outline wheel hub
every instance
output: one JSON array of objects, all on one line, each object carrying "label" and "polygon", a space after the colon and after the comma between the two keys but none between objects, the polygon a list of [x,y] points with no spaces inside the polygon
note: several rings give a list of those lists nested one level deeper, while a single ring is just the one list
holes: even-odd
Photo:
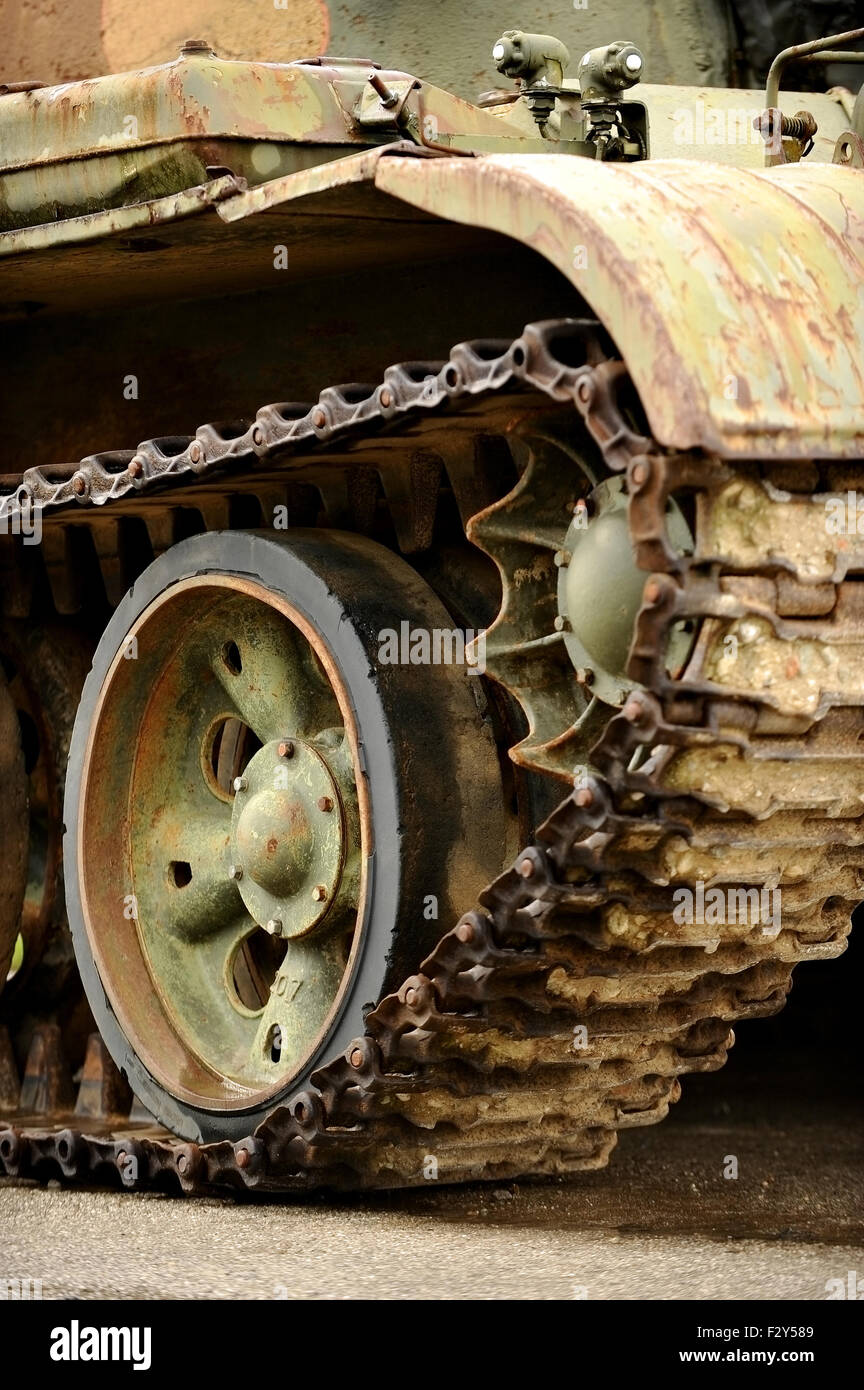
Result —
[{"label": "wheel hub", "polygon": [[313,930],[330,911],[340,892],[346,852],[346,825],[341,803],[349,788],[341,789],[323,753],[310,742],[295,738],[270,741],[258,751],[235,782],[231,838],[231,872],[250,915],[272,935],[295,939]]},{"label": "wheel hub", "polygon": [[[599,482],[584,505],[577,508],[565,537],[558,580],[557,603],[566,648],[574,667],[584,675],[585,684],[608,705],[621,705],[635,686],[626,674],[636,617],[643,599],[647,573],[635,564],[628,520],[628,498],[622,477],[615,477]],[[672,544],[686,554],[693,546],[685,519],[675,503],[670,501],[666,519]],[[677,624],[671,632],[667,657],[669,669],[675,669],[685,662],[693,637],[683,626]]]}]

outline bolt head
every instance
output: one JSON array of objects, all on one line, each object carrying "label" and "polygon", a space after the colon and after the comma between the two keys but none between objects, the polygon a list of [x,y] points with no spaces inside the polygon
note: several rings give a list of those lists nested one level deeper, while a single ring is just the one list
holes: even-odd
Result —
[{"label": "bolt head", "polygon": [[269,920],[265,925],[265,929],[270,935],[275,936],[281,935],[282,927],[282,920],[274,918]]},{"label": "bolt head", "polygon": [[243,870],[242,866],[233,864],[229,866],[228,874],[229,878],[236,881],[240,881],[243,877]]},{"label": "bolt head", "polygon": [[392,403],[392,396],[390,390],[386,388],[381,390],[379,398],[381,405],[385,409],[390,407]]},{"label": "bolt head", "polygon": [[127,470],[130,476],[134,478],[138,478],[142,476],[144,471],[144,464],[140,456],[135,456],[130,462]]},{"label": "bolt head", "polygon": [[327,796],[323,796],[317,799],[317,805],[319,810],[325,813],[330,813],[333,809],[333,802],[331,798]]},{"label": "bolt head", "polygon": [[313,422],[316,428],[321,429],[326,425],[326,414],[321,410],[317,410],[313,418]]},{"label": "bolt head", "polygon": [[526,879],[533,877],[536,871],[536,867],[532,859],[525,857],[517,864],[517,870],[520,876]]},{"label": "bolt head", "polygon": [[326,900],[327,896],[327,891],[325,887],[320,884],[313,888],[312,893],[313,900],[320,903]]},{"label": "bolt head", "polygon": [[407,1007],[413,1007],[417,1004],[419,996],[417,991],[413,986],[406,991],[405,1000]]},{"label": "bolt head", "polygon": [[245,791],[248,785],[246,777],[238,776],[233,781],[233,788],[235,793],[239,793]]},{"label": "bolt head", "polygon": [[240,1149],[235,1152],[236,1163],[239,1168],[244,1169],[248,1166],[250,1159],[250,1152],[246,1149]]},{"label": "bolt head", "polygon": [[289,758],[293,757],[295,751],[295,747],[293,742],[287,740],[279,743],[277,751],[279,757],[285,758]]},{"label": "bolt head", "polygon": [[86,493],[87,489],[87,482],[84,476],[79,473],[74,476],[72,480],[72,487],[75,494],[80,496]]},{"label": "bolt head", "polygon": [[634,73],[640,71],[642,67],[642,59],[640,55],[636,53],[627,54],[625,61],[625,66],[629,72]]},{"label": "bolt head", "polygon": [[350,1063],[356,1070],[363,1066],[364,1059],[364,1053],[359,1047],[352,1049],[350,1056]]},{"label": "bolt head", "polygon": [[581,807],[588,807],[593,804],[594,796],[590,788],[582,787],[575,792],[574,797],[575,804]]},{"label": "bolt head", "polygon": [[644,597],[647,602],[652,604],[657,602],[660,596],[660,584],[655,580],[651,580],[646,583],[644,590]]},{"label": "bolt head", "polygon": [[182,1174],[187,1171],[189,1164],[189,1160],[187,1154],[181,1153],[178,1158],[177,1163],[178,1171]]},{"label": "bolt head", "polygon": [[463,943],[467,944],[473,941],[475,934],[474,925],[470,922],[466,921],[461,923],[457,926],[456,933],[457,938]]},{"label": "bolt head", "polygon": [[256,447],[260,447],[263,443],[263,434],[259,426],[254,426],[252,433],[252,442]]},{"label": "bolt head", "polygon": [[648,476],[648,467],[643,463],[638,463],[633,467],[631,476],[634,483],[638,486],[642,485],[646,480]]},{"label": "bolt head", "polygon": [[203,452],[200,443],[196,440],[191,443],[188,450],[190,460],[197,463],[201,460]]}]

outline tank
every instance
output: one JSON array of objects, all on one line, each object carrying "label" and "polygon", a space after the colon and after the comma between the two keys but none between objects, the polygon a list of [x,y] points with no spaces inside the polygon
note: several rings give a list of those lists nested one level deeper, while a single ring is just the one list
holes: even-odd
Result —
[{"label": "tank", "polygon": [[[490,28],[486,51],[461,49],[452,88],[364,57],[252,62],[190,38],[172,61],[53,86],[16,79],[0,90],[0,250],[7,363],[2,382],[0,706],[0,977],[0,1164],[7,1175],[211,1190],[381,1187],[574,1172],[605,1165],[621,1129],[660,1121],[680,1094],[680,1076],[723,1066],[736,1023],[781,1009],[795,964],[842,954],[862,872],[861,686],[864,669],[858,481],[864,448],[864,110],[847,88],[789,90],[790,75],[861,61],[862,28],[785,49],[760,88],[655,81],[644,49],[610,34],[572,50],[558,36]],[[466,81],[488,68],[487,91],[469,100]]]}]

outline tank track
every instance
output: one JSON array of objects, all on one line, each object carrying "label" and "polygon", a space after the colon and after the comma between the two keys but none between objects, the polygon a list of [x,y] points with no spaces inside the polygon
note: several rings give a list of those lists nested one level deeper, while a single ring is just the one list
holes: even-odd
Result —
[{"label": "tank track", "polygon": [[[495,401],[574,404],[612,472],[627,475],[631,537],[646,580],[629,673],[641,686],[611,718],[572,788],[527,845],[404,983],[367,1016],[365,1033],[241,1142],[195,1145],[127,1121],[82,1124],[71,1117],[18,1116],[0,1135],[0,1164],[7,1175],[206,1191],[387,1187],[568,1173],[604,1165],[621,1129],[658,1122],[679,1095],[681,1074],[720,1068],[734,1039],[728,1025],[782,1008],[794,963],[841,954],[862,873],[864,615],[861,606],[864,541],[825,533],[823,495],[846,487],[842,469],[800,463],[730,464],[696,453],[672,453],[633,429],[624,411],[627,371],[599,349],[595,324],[571,320],[529,325],[515,342],[459,344],[447,363],[390,367],[378,387],[329,388],[313,407],[268,406],[242,431],[204,425],[193,439],[162,439],[58,469],[30,470],[8,490],[0,515],[31,505],[108,504],[185,478],[277,463],[400,423],[411,428],[429,412],[469,410],[478,429]],[[675,889],[700,882],[782,890],[782,920],[773,925],[676,923],[673,912]],[[666,500],[690,496],[697,521],[693,555],[676,554],[666,536]],[[686,616],[702,626],[685,673],[670,677],[663,660],[669,628]]]}]

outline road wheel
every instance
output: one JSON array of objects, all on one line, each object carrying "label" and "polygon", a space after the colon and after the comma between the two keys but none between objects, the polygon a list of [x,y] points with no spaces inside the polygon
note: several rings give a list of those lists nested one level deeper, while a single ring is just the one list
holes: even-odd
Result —
[{"label": "road wheel", "polygon": [[291,534],[213,533],[187,540],[156,560],[121,603],[99,644],[74,727],[67,784],[65,857],[68,906],[79,966],[94,1015],[111,1053],[146,1106],[176,1133],[191,1139],[240,1138],[323,1061],[362,1032],[365,1012],[410,971],[505,860],[505,828],[496,751],[474,696],[478,678],[459,665],[382,664],[381,632],[451,627],[441,602],[407,564],[382,547],[353,535],[307,530]]}]

